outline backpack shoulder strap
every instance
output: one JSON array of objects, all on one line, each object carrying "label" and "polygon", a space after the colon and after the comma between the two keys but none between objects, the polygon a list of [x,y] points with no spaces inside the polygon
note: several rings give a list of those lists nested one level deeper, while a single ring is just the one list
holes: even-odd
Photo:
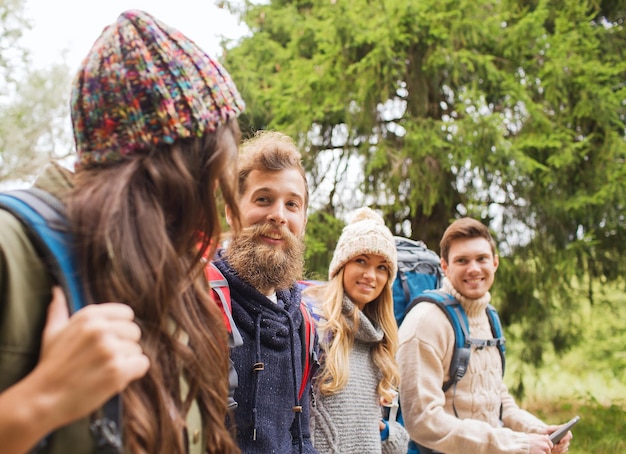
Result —
[{"label": "backpack shoulder strap", "polygon": [[447,391],[450,387],[464,376],[468,368],[471,350],[471,345],[469,327],[467,316],[460,303],[452,296],[440,290],[434,290],[425,292],[413,299],[407,308],[407,313],[420,302],[429,302],[434,304],[442,310],[451,324],[455,335],[455,347],[449,370],[449,378],[442,386],[443,392]]},{"label": "backpack shoulder strap", "polygon": [[300,309],[303,316],[303,322],[300,331],[300,335],[303,353],[302,355],[303,361],[303,369],[302,380],[298,395],[299,400],[304,394],[307,384],[317,368],[318,362],[316,346],[317,342],[317,336],[315,327],[314,316],[307,303],[303,299],[300,304]]},{"label": "backpack shoulder strap", "polygon": [[[14,190],[0,193],[0,208],[8,211],[20,221],[25,228],[29,237],[48,268],[49,272],[63,289],[67,300],[70,313],[74,313],[86,305],[86,294],[79,274],[76,260],[72,251],[73,241],[63,205],[56,197],[46,191],[36,188]],[[90,430],[96,441],[98,453],[121,453],[123,443],[121,434],[122,406],[120,395],[115,395],[104,404],[101,417],[96,417],[91,421]],[[48,445],[50,435],[39,442],[38,447]]]},{"label": "backpack shoulder strap", "polygon": [[[228,332],[229,346],[231,348],[243,345],[243,339],[234,321],[232,314],[232,304],[230,290],[228,282],[222,273],[212,261],[208,260],[204,269],[206,278],[209,283],[213,299],[220,309],[222,313],[224,324]],[[228,405],[229,409],[235,409],[238,405],[234,398],[235,391],[238,386],[238,376],[232,360],[229,360],[229,371],[228,380],[229,384]]]},{"label": "backpack shoulder strap", "polygon": [[505,357],[506,356],[505,339],[503,332],[501,321],[497,311],[493,305],[488,304],[486,310],[488,318],[490,323],[491,329],[494,339],[493,341],[498,348],[500,355],[502,363],[502,372],[504,376],[506,362]]},{"label": "backpack shoulder strap", "polygon": [[25,228],[30,239],[46,264],[52,276],[63,289],[67,299],[70,313],[77,311],[86,304],[85,292],[77,268],[75,257],[71,252],[72,240],[62,203],[50,193],[36,188],[20,190],[14,190],[0,193],[0,208],[10,212],[20,221]]},{"label": "backpack shoulder strap", "polygon": [[237,328],[232,315],[232,307],[230,291],[228,282],[222,273],[213,262],[209,261],[205,267],[205,274],[210,286],[213,298],[220,308],[222,312],[225,325],[229,333],[229,342],[231,347],[239,346],[243,344],[243,340]]},{"label": "backpack shoulder strap", "polygon": [[301,294],[301,299],[300,308],[303,318],[303,322],[300,329],[300,335],[302,348],[303,368],[303,374],[298,396],[300,400],[304,394],[307,383],[311,378],[319,366],[318,347],[318,340],[317,331],[315,327],[320,318],[320,314],[313,301],[302,296],[302,291],[308,287],[321,284],[319,281],[299,280],[295,283]]}]

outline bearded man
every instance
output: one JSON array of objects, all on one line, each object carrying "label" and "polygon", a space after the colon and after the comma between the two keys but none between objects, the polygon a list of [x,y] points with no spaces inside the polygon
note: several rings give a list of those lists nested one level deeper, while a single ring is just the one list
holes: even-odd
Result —
[{"label": "bearded man", "polygon": [[[231,356],[239,381],[233,397],[238,405],[234,412],[238,445],[243,453],[316,453],[310,441],[309,422],[309,382],[304,393],[299,393],[303,375],[302,340],[299,333],[304,322],[300,307],[301,295],[295,280],[302,277],[304,265],[304,245],[303,240],[308,204],[308,186],[300,155],[292,139],[282,133],[266,131],[259,133],[242,145],[239,161],[239,210],[242,214],[242,229],[219,255],[215,263],[229,283],[233,318],[243,338],[243,345],[232,349]],[[227,205],[225,214],[230,223],[231,209]]]}]

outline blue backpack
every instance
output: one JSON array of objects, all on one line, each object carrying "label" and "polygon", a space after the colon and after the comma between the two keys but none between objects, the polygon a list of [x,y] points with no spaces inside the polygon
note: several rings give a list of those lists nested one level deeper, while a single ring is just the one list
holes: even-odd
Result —
[{"label": "blue backpack", "polygon": [[[461,304],[452,296],[440,290],[428,290],[414,298],[407,307],[405,315],[419,303],[426,302],[434,304],[442,310],[453,327],[455,338],[455,346],[449,370],[449,380],[442,384],[442,388],[444,392],[456,384],[466,374],[469,363],[472,345],[480,348],[497,347],[501,358],[503,375],[505,368],[505,340],[500,319],[496,310],[491,304],[487,305],[486,310],[493,337],[492,339],[476,339],[471,337],[467,316]],[[428,454],[434,451],[416,444],[412,439],[409,443],[408,454]],[[398,415],[398,421],[404,425],[400,409]],[[455,415],[458,419],[458,414],[453,400],[452,404]],[[500,411],[500,420],[502,417],[502,405]]]},{"label": "blue backpack", "polygon": [[[62,203],[51,194],[38,188],[32,188],[25,190],[14,190],[0,193],[0,208],[9,212],[23,224],[34,246],[47,266],[52,277],[63,289],[67,299],[70,313],[75,312],[86,305],[85,292],[77,268],[75,259],[71,251],[72,239]],[[121,399],[118,394],[105,403],[100,417],[92,418],[90,429],[95,441],[97,454],[117,454],[122,452],[122,437],[120,428],[121,414]],[[52,433],[37,444],[32,452],[37,452],[48,444]]]},{"label": "blue backpack", "polygon": [[407,307],[414,298],[426,290],[436,289],[440,287],[443,274],[440,264],[440,258],[435,252],[427,248],[425,242],[413,240],[395,235],[394,239],[398,257],[397,264],[398,269],[397,276],[392,285],[392,289],[394,305],[394,314],[399,327],[407,311]]}]

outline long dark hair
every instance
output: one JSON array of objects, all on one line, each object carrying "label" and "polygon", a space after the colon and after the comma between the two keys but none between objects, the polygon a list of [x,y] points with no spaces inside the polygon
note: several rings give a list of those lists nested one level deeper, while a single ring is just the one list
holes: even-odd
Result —
[{"label": "long dark hair", "polygon": [[[115,301],[128,304],[135,312],[136,320],[142,330],[142,348],[152,363],[148,372],[142,379],[131,384],[123,393],[125,449],[133,453],[184,453],[186,416],[194,401],[198,401],[207,453],[231,453],[239,451],[225,423],[227,411],[228,379],[228,352],[227,335],[219,308],[212,302],[203,270],[203,256],[212,256],[221,230],[216,195],[219,187],[226,203],[233,209],[233,229],[239,229],[236,163],[240,132],[235,119],[202,138],[181,140],[170,146],[162,146],[126,157],[122,162],[77,169],[74,189],[67,200],[68,214],[77,238],[77,253],[93,303]],[[182,396],[181,376],[189,390]]]}]

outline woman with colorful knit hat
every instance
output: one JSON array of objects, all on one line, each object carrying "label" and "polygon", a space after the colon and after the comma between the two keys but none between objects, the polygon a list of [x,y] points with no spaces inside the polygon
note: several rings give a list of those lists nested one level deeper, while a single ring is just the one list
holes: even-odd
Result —
[{"label": "woman with colorful knit hat", "polygon": [[[235,212],[231,219],[237,229],[236,176],[235,162],[240,138],[237,117],[245,107],[227,71],[186,36],[142,11],[127,11],[103,31],[82,63],[72,87],[71,111],[78,158],[73,173],[55,164],[45,170],[34,186],[60,201],[70,224],[75,258],[89,305],[68,317],[66,299],[44,265],[23,225],[10,213],[0,210],[0,450],[4,453],[40,452],[45,453],[230,453],[239,451],[226,427],[228,387],[228,340],[221,313],[213,302],[203,272],[202,256],[211,255],[220,231],[216,189]],[[114,417],[103,420],[103,412]]]},{"label": "woman with colorful knit hat", "polygon": [[329,281],[323,285],[308,287],[303,294],[319,320],[317,328],[320,340],[320,367],[314,379],[314,399],[311,410],[311,426],[314,447],[321,453],[389,453],[406,453],[409,436],[400,424],[383,420],[383,403],[391,403],[397,394],[399,376],[395,356],[397,345],[397,328],[394,316],[391,286],[397,271],[397,256],[393,236],[381,217],[370,208],[360,208],[343,231],[338,241],[329,269]]}]

